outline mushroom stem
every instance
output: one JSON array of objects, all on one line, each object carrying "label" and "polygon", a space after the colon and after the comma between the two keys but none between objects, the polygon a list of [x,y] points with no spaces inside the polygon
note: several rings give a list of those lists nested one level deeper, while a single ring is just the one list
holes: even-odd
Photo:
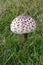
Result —
[{"label": "mushroom stem", "polygon": [[24,42],[28,41],[27,40],[27,35],[29,34],[24,34]]}]

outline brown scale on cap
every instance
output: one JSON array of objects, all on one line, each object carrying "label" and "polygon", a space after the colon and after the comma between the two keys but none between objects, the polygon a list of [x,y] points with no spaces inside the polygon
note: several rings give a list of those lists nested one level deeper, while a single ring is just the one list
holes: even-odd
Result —
[{"label": "brown scale on cap", "polygon": [[[35,29],[36,28],[36,24],[34,20],[32,17],[26,14],[22,14],[22,15],[18,16],[12,21],[12,23],[11,23],[11,30],[13,33],[16,33],[16,34],[24,34],[24,40],[28,40],[26,39],[27,37],[26,35],[27,35],[27,33],[33,32]],[[26,37],[26,38],[25,38]]]}]

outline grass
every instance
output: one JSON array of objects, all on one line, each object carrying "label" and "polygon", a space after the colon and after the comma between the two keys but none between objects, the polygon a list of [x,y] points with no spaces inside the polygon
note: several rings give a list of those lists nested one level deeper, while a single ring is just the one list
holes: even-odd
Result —
[{"label": "grass", "polygon": [[[0,0],[0,65],[43,65],[43,0]],[[13,34],[10,29],[10,25],[12,20],[17,16],[23,13],[24,12],[28,13],[28,15],[32,16],[34,18],[37,25],[36,31],[32,33],[29,33],[28,35],[28,39],[26,43],[23,43],[23,35],[21,35]]]}]

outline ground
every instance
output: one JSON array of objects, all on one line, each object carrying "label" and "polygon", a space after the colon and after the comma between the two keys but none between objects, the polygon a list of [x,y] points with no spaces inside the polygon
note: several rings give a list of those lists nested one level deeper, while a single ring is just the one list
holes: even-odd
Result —
[{"label": "ground", "polygon": [[[43,0],[0,0],[0,65],[43,65]],[[26,43],[23,42],[23,35],[19,35],[12,33],[10,29],[10,25],[13,19],[17,16],[25,12],[29,15],[33,17],[36,23],[37,28],[36,29],[33,33],[29,33],[28,35],[28,39]]]}]

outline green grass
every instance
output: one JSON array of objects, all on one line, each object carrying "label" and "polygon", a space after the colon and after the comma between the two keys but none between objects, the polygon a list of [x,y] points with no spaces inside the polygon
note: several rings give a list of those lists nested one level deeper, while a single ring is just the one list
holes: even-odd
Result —
[{"label": "green grass", "polygon": [[[43,65],[43,0],[0,0],[0,65]],[[28,35],[28,39],[26,43],[23,43],[23,35],[21,35],[13,34],[10,29],[10,25],[13,19],[17,16],[23,13],[23,12],[27,12],[26,13],[34,18],[37,25],[36,31],[32,33],[29,33]]]}]

